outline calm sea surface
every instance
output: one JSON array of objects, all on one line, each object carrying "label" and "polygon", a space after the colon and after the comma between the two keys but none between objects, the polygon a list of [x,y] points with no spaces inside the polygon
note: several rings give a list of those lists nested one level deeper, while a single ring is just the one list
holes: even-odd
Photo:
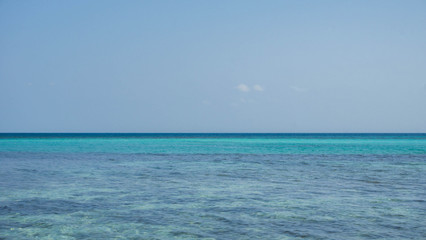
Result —
[{"label": "calm sea surface", "polygon": [[0,134],[0,239],[250,239],[426,239],[426,134]]}]

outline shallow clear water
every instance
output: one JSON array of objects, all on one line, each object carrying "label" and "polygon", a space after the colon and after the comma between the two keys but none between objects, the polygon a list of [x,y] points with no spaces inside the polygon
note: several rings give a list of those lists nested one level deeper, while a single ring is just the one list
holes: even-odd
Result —
[{"label": "shallow clear water", "polygon": [[426,215],[426,135],[334,134],[148,134],[42,135],[0,134],[0,239],[424,239],[426,235],[425,223]]}]

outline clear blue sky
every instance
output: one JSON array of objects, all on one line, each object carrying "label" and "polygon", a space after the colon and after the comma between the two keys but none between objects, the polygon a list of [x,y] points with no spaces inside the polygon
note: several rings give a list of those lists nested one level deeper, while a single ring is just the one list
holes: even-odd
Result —
[{"label": "clear blue sky", "polygon": [[198,1],[26,1],[2,0],[0,6],[0,132],[426,132],[426,1],[407,0],[345,1]]}]

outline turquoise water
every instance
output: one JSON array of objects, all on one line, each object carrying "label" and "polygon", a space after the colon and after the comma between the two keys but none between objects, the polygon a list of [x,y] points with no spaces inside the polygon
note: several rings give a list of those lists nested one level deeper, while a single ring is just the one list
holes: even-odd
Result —
[{"label": "turquoise water", "polygon": [[426,134],[49,134],[0,134],[0,239],[424,239],[426,235],[425,223],[426,215]]},{"label": "turquoise water", "polygon": [[67,135],[61,134],[20,134],[14,135],[2,134],[0,138],[0,151],[5,152],[35,152],[68,153],[125,153],[180,154],[299,154],[426,154],[426,135],[418,134],[385,134],[381,135],[377,134],[295,134],[71,134]]}]

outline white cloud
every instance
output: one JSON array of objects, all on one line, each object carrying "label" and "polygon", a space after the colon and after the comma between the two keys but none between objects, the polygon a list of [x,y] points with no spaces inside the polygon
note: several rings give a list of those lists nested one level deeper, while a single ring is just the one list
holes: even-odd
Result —
[{"label": "white cloud", "polygon": [[240,84],[236,87],[239,91],[244,92],[249,92],[250,90],[250,88],[245,84]]},{"label": "white cloud", "polygon": [[256,84],[256,85],[253,86],[253,89],[256,91],[264,91],[264,88],[261,86]]},{"label": "white cloud", "polygon": [[303,92],[307,92],[308,90],[308,89],[296,86],[292,86],[290,87],[293,91],[302,93]]}]

